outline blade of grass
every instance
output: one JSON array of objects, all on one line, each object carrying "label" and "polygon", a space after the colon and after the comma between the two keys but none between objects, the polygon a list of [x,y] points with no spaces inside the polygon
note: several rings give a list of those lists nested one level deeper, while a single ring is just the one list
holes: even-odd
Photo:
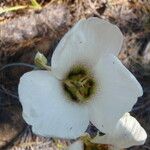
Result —
[{"label": "blade of grass", "polygon": [[32,6],[30,6],[31,8],[36,9],[41,9],[43,7],[35,0],[31,0]]},{"label": "blade of grass", "polygon": [[27,8],[27,6],[22,6],[18,5],[18,6],[11,7],[7,7],[3,8],[0,7],[0,14],[7,12],[13,11],[17,11],[18,10]]}]

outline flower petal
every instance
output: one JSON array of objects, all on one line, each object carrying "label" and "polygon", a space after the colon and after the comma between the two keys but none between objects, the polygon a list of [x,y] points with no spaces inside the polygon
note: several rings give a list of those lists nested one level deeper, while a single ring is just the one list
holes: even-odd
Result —
[{"label": "flower petal", "polygon": [[81,135],[86,129],[89,123],[89,119],[86,106],[78,105],[66,99],[68,98],[64,95],[61,85],[61,82],[54,77],[52,76],[51,72],[45,71],[32,71],[27,73],[22,76],[19,85],[19,97],[23,107],[23,116],[25,120],[28,124],[32,125],[33,132],[40,135],[64,138],[75,138]]},{"label": "flower petal", "polygon": [[113,129],[118,121],[124,113],[130,111],[133,106],[136,102],[138,97],[142,95],[143,93],[142,87],[136,79],[125,67],[119,60],[118,58],[112,55],[108,55],[102,58],[101,58],[95,68],[95,77],[97,80],[97,84],[101,86],[99,88],[98,86],[97,94],[94,99],[89,108],[91,116],[91,121],[98,129],[104,133],[110,133]]},{"label": "flower petal", "polygon": [[63,38],[58,45],[52,56],[52,70],[56,73],[59,78],[63,78],[64,73],[66,73],[73,65],[80,64],[85,64],[90,66],[91,67],[95,65],[99,59],[99,57],[105,54],[110,53],[115,54],[113,55],[118,55],[119,51],[120,51],[123,39],[122,33],[121,32],[118,27],[108,22],[101,19],[92,17],[86,20],[84,19],[79,21]]},{"label": "flower petal", "polygon": [[84,146],[82,141],[80,140],[79,140],[75,142],[69,146],[67,150],[84,150]]},{"label": "flower petal", "polygon": [[116,126],[113,130],[112,133],[102,136],[96,136],[92,141],[93,143],[110,144],[111,144],[117,147],[122,148],[127,148],[136,145],[140,145],[144,144],[147,137],[147,135],[145,131],[141,126],[137,120],[128,113],[126,113],[118,122]]}]

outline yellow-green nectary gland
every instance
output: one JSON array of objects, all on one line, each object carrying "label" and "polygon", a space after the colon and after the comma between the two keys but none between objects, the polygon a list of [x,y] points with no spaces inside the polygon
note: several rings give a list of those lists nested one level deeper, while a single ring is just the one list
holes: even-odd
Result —
[{"label": "yellow-green nectary gland", "polygon": [[93,77],[91,75],[87,68],[86,68],[82,66],[75,66],[77,67],[73,67],[67,75],[65,79],[63,81],[63,86],[65,93],[69,96],[72,101],[82,103],[87,102],[93,94],[95,90],[95,81]]}]

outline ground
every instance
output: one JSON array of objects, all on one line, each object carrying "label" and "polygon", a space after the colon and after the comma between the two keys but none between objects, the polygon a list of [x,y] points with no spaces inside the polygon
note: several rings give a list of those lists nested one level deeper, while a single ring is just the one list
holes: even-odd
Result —
[{"label": "ground", "polygon": [[[131,113],[142,125],[146,130],[148,134],[148,138],[144,146],[129,148],[133,150],[150,150],[150,126],[149,128],[150,120],[150,42],[150,0],[38,0],[43,9],[38,9],[30,6],[32,5],[30,0],[0,0],[0,67],[3,67],[8,64],[20,62],[32,64],[34,56],[37,50],[43,52],[50,60],[52,53],[61,37],[81,18],[87,18],[91,16],[96,16],[107,20],[119,26],[125,37],[124,43],[119,57],[122,61],[137,78],[144,88],[144,96],[138,100]],[[54,150],[61,146],[61,144],[66,145],[70,142],[66,141],[60,141],[55,139],[39,137],[32,134],[30,127],[26,125],[21,116],[21,106],[18,100],[17,93],[17,87],[20,76],[25,72],[32,69],[29,67],[24,67],[15,65],[0,69],[0,144],[1,149],[17,150],[32,149],[39,149]],[[9,11],[1,13],[2,8],[11,8],[18,5],[25,6],[23,9]]]}]

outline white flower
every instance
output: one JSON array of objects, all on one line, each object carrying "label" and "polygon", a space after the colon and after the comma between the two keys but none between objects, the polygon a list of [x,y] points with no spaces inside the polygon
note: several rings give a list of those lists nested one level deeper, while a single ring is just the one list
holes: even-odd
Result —
[{"label": "white flower", "polygon": [[[109,133],[105,135],[101,136],[97,135],[93,140],[91,140],[92,143],[101,144],[108,144],[109,146],[109,150],[119,150],[124,148],[128,148],[135,145],[142,145],[144,144],[147,137],[147,135],[145,131],[141,126],[137,120],[128,113],[124,113],[126,114],[121,118],[120,119],[113,130]],[[84,150],[82,141],[78,140],[78,141],[74,143],[69,146],[69,150],[77,150],[77,147],[81,147],[80,150]]]},{"label": "white flower", "polygon": [[123,37],[118,27],[106,21],[96,18],[82,19],[63,37],[53,54],[51,62],[51,71],[45,71],[41,70],[37,71],[33,71],[26,73],[21,77],[19,85],[19,96],[23,109],[23,116],[26,122],[31,125],[34,133],[46,136],[50,136],[64,138],[76,138],[82,135],[85,131],[90,121],[103,133],[111,133],[120,117],[126,112],[130,111],[139,96],[142,96],[143,92],[142,87],[135,78],[123,65],[116,56],[117,56],[121,48]]},{"label": "white flower", "polygon": [[124,113],[126,114],[120,119],[116,125],[116,127],[109,133],[103,136],[96,136],[92,141],[93,143],[110,144],[116,146],[114,147],[123,148],[127,148],[136,145],[142,145],[144,144],[147,137],[147,135],[145,131],[141,126],[137,120],[128,113]]}]

